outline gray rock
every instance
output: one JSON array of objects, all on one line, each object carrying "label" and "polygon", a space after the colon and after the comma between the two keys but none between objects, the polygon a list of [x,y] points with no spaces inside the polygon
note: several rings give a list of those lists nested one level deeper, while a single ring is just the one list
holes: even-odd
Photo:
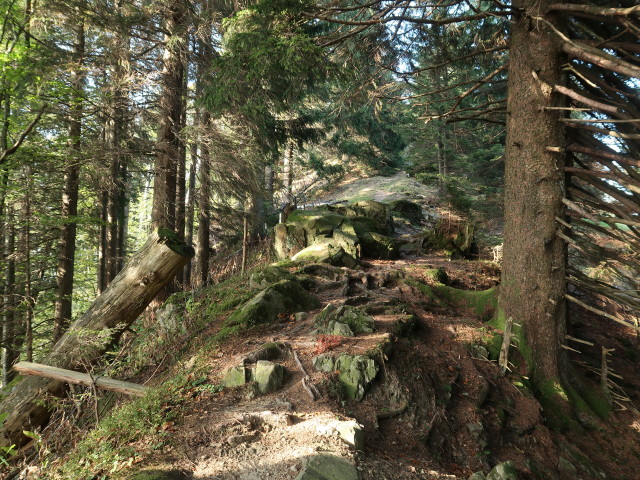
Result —
[{"label": "gray rock", "polygon": [[225,374],[222,380],[221,379],[221,384],[226,387],[235,387],[243,385],[246,383],[246,371],[244,365],[238,365],[228,369]]},{"label": "gray rock", "polygon": [[323,331],[328,335],[334,335],[350,337],[354,336],[352,329],[347,324],[335,321],[330,321],[326,327]]},{"label": "gray rock", "polygon": [[312,359],[314,367],[319,371],[326,373],[331,373],[335,371],[335,358],[329,355],[320,355]]},{"label": "gray rock", "polygon": [[277,390],[281,386],[284,375],[284,368],[280,364],[265,360],[259,360],[256,364],[254,375],[254,380],[257,385],[258,391],[263,394],[270,393]]},{"label": "gray rock", "polygon": [[485,474],[481,471],[480,471],[472,474],[468,479],[469,480],[485,480],[486,478]]},{"label": "gray rock", "polygon": [[335,370],[339,371],[339,379],[344,387],[346,396],[351,399],[359,401],[363,399],[366,390],[369,385],[376,377],[378,370],[378,366],[374,360],[368,357],[361,355],[341,355],[337,360],[335,366]]},{"label": "gray rock", "polygon": [[517,480],[517,472],[514,465],[512,461],[508,461],[499,464],[494,467],[489,473],[486,477],[486,480]]},{"label": "gray rock", "polygon": [[313,365],[319,371],[327,373],[339,372],[338,379],[344,388],[344,392],[348,398],[359,401],[363,398],[367,388],[371,382],[375,379],[379,368],[376,362],[372,359],[363,355],[345,355],[335,358],[329,355],[319,355],[313,359]]},{"label": "gray rock", "polygon": [[359,480],[359,475],[355,465],[343,458],[332,455],[316,455],[311,457],[306,458],[303,463],[303,468],[295,480]]},{"label": "gray rock", "polygon": [[346,421],[344,422],[339,422],[336,426],[336,430],[341,439],[356,449],[360,451],[364,450],[364,432],[361,425],[354,421]]},{"label": "gray rock", "polygon": [[308,312],[298,312],[296,313],[295,314],[295,319],[297,322],[301,322],[307,320],[309,317],[310,316]]},{"label": "gray rock", "polygon": [[233,435],[227,438],[226,442],[231,446],[235,446],[255,440],[256,436],[252,434],[248,434],[246,435]]}]

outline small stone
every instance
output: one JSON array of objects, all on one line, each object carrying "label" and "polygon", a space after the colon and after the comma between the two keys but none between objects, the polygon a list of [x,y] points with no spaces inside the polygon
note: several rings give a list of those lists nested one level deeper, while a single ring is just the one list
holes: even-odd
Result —
[{"label": "small stone", "polygon": [[295,321],[297,322],[301,322],[307,320],[309,317],[310,316],[308,312],[298,312],[296,313],[295,314]]},{"label": "small stone", "polygon": [[485,480],[485,474],[481,471],[479,471],[474,473],[467,479],[470,480]]},{"label": "small stone", "polygon": [[295,480],[359,480],[359,475],[355,466],[346,459],[332,455],[321,454],[306,458],[303,463],[303,469]]},{"label": "small stone", "polygon": [[364,434],[363,427],[355,421],[347,421],[343,422],[339,422],[336,426],[336,430],[341,439],[359,451],[364,450]]},{"label": "small stone", "polygon": [[489,473],[486,478],[486,480],[517,480],[517,473],[514,465],[512,461],[508,461],[499,464],[494,467]]},{"label": "small stone", "polygon": [[249,435],[233,435],[227,438],[227,443],[232,446],[236,446],[254,440],[254,435],[247,434]]}]

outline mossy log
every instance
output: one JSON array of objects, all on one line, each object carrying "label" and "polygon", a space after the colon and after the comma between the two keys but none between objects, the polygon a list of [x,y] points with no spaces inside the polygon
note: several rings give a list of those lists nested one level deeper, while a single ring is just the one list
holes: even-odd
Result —
[{"label": "mossy log", "polygon": [[[137,318],[162,289],[167,285],[194,254],[193,249],[180,241],[174,233],[164,228],[154,232],[142,249],[133,256],[104,292],[98,297],[84,314],[72,324],[70,328],[55,345],[50,353],[42,362],[48,365],[69,370],[77,370],[92,363],[102,355]],[[42,428],[49,420],[51,412],[42,402],[44,395],[62,395],[66,382],[52,379],[32,376],[21,381],[12,392],[0,405],[0,413],[8,414],[0,428],[0,446],[22,446],[30,440],[22,432]]]}]

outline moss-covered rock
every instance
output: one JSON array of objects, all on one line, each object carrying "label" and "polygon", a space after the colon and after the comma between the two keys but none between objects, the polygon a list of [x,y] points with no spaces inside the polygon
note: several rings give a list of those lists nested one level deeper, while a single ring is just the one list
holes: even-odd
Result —
[{"label": "moss-covered rock", "polygon": [[275,322],[280,314],[311,310],[320,307],[320,302],[303,288],[297,281],[287,280],[281,280],[262,291],[233,312],[224,324],[228,327],[239,325],[246,327],[254,326],[259,324]]},{"label": "moss-covered rock", "polygon": [[369,258],[384,259],[390,260],[399,258],[400,252],[397,242],[393,238],[374,232],[366,232],[359,235],[361,246],[362,255]]},{"label": "moss-covered rock", "polygon": [[404,218],[414,225],[419,225],[425,220],[422,208],[419,204],[407,200],[402,199],[394,201],[389,205],[392,212],[393,216]]},{"label": "moss-covered rock", "polygon": [[303,469],[295,480],[359,480],[360,477],[356,468],[351,462],[343,458],[332,455],[321,454],[313,456],[306,459],[303,463]]},{"label": "moss-covered rock", "polygon": [[351,355],[343,354],[336,358],[328,355],[321,355],[314,358],[313,363],[315,368],[319,371],[327,373],[338,372],[338,379],[347,398],[359,401],[363,399],[366,390],[370,384],[375,378],[379,368],[375,360],[367,356],[361,355]]},{"label": "moss-covered rock", "polygon": [[258,391],[263,394],[271,393],[277,390],[282,384],[284,376],[284,367],[280,364],[265,360],[259,360],[256,364],[253,378],[257,386]]},{"label": "moss-covered rock", "polygon": [[437,283],[445,285],[449,284],[449,278],[446,272],[443,268],[428,268],[421,272],[424,277],[431,283]]},{"label": "moss-covered rock", "polygon": [[231,367],[225,372],[221,382],[222,385],[230,388],[244,385],[246,382],[246,370],[244,365],[238,365]]},{"label": "moss-covered rock", "polygon": [[295,281],[296,277],[288,271],[282,268],[274,266],[268,266],[252,274],[250,278],[250,287],[252,288],[263,289],[282,280],[290,280]]},{"label": "moss-covered rock", "polygon": [[307,246],[306,232],[303,228],[295,225],[277,224],[274,228],[274,248],[278,259],[288,259]]},{"label": "moss-covered rock", "polygon": [[375,323],[372,317],[359,308],[345,305],[338,307],[332,304],[329,304],[316,316],[315,323],[321,333],[331,334],[326,330],[331,322],[336,322],[347,325],[354,334],[367,333],[371,333],[375,331]]},{"label": "moss-covered rock", "polygon": [[350,219],[356,233],[359,235],[366,232],[373,232],[388,236],[393,234],[394,228],[391,214],[391,210],[389,206],[375,201],[361,201],[356,203],[333,205],[328,207],[331,211],[344,216]]}]

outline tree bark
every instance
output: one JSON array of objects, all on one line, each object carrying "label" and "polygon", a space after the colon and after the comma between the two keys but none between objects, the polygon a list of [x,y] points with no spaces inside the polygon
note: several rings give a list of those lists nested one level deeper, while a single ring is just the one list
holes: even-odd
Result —
[{"label": "tree bark", "polygon": [[182,52],[184,45],[183,21],[186,7],[185,3],[181,0],[176,2],[168,2],[164,7],[166,11],[165,20],[165,50],[163,60],[163,69],[161,75],[161,93],[159,99],[160,123],[157,146],[154,187],[152,220],[155,227],[164,227],[174,231],[176,224],[176,191],[177,169],[180,145],[178,131],[182,117],[182,101],[184,84],[183,80],[184,70],[184,56]]},{"label": "tree bark", "polygon": [[[551,1],[522,0],[513,5],[521,10],[512,28],[509,79],[508,116],[505,159],[505,226],[503,268],[500,302],[505,318],[513,317],[514,323],[522,325],[530,355],[525,355],[530,363],[528,368],[535,383],[558,379],[560,372],[561,342],[565,335],[566,310],[564,301],[566,268],[566,244],[558,237],[556,217],[563,217],[562,199],[565,193],[564,154],[549,151],[546,147],[564,147],[565,133],[559,119],[559,110],[545,110],[545,107],[561,107],[563,99],[553,92],[553,85],[562,84],[561,66],[565,61],[556,38],[548,26],[531,18],[547,11]],[[550,14],[546,19],[553,23],[554,19]]]},{"label": "tree bark", "polygon": [[83,78],[82,63],[85,53],[85,35],[84,24],[81,20],[74,28],[74,43],[73,58],[74,62],[71,75],[72,99],[71,117],[69,121],[69,159],[65,169],[62,201],[61,216],[64,222],[61,228],[59,241],[58,262],[56,281],[56,297],[54,311],[54,322],[53,339],[54,343],[60,338],[72,316],[72,297],[75,261],[75,250],[77,226],[76,222],[79,188],[80,158],[83,108],[82,102]]},{"label": "tree bark", "polygon": [[[140,252],[133,256],[124,268],[84,314],[70,328],[56,344],[44,361],[47,365],[67,369],[77,369],[96,360],[116,341],[124,330],[133,323],[162,288],[168,284],[176,274],[193,255],[193,249],[180,241],[174,233],[160,228],[150,238]],[[0,411],[9,413],[0,429],[0,445],[7,446],[13,444],[20,446],[26,443],[29,439],[21,432],[38,428],[46,424],[52,413],[40,402],[45,394],[60,395],[64,390],[64,382],[36,377],[30,377],[23,380],[0,405]],[[95,334],[104,331],[103,335]]]}]

